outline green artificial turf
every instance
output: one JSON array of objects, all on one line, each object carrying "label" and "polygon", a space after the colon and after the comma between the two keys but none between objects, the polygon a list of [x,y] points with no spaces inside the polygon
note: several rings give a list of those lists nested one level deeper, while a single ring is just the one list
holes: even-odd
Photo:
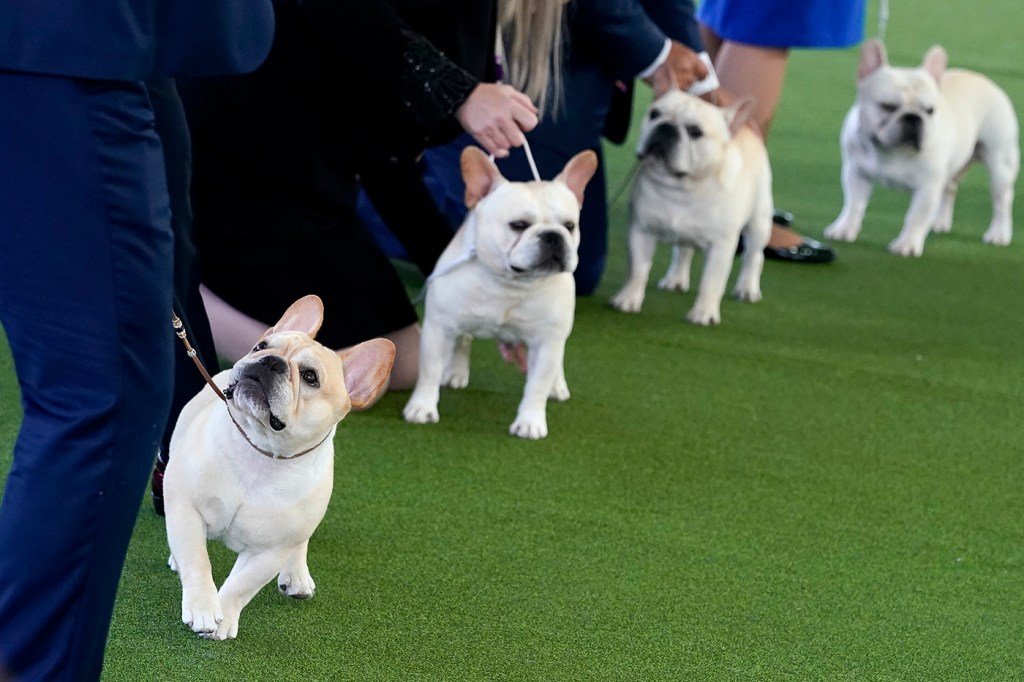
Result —
[{"label": "green artificial turf", "polygon": [[[839,261],[825,266],[765,265],[762,303],[723,302],[721,327],[701,329],[682,322],[694,295],[649,290],[643,313],[628,317],[605,305],[624,278],[625,198],[614,204],[609,268],[598,295],[580,300],[565,363],[572,400],[549,405],[549,438],[529,443],[507,435],[523,383],[487,340],[476,342],[469,388],[442,391],[440,424],[409,426],[399,415],[409,393],[389,394],[369,412],[350,415],[338,429],[335,497],[309,548],[316,598],[296,603],[267,586],[242,613],[239,639],[228,642],[201,641],[179,622],[180,587],[167,567],[163,522],[143,503],[119,593],[104,676],[108,680],[1021,680],[1024,672],[1024,498],[1021,494],[1024,330],[1020,293],[1024,287],[1024,201],[1016,202],[1017,239],[1009,249],[981,244],[990,213],[986,174],[979,167],[964,181],[951,235],[930,235],[922,259],[892,257],[884,248],[899,230],[908,195],[878,189],[858,243],[838,245]],[[852,98],[857,50],[795,53],[770,143],[777,205],[796,213],[799,229],[817,238],[840,209],[838,129]],[[893,2],[887,40],[892,61],[916,64],[930,43],[946,44],[952,64],[985,71],[1024,109],[1024,5],[1017,0],[926,2]],[[7,352],[0,355],[0,470],[6,470],[18,420],[16,385]],[[608,149],[609,188],[614,191],[632,164],[631,143]],[[231,567],[232,553],[211,544],[218,583]],[[653,272],[659,277],[668,260],[662,248]],[[875,33],[873,0],[867,33]]]}]

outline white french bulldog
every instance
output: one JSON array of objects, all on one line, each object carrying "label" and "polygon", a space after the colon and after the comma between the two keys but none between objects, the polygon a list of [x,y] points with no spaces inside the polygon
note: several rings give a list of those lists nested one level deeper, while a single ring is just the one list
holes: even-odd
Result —
[{"label": "white french bulldog", "polygon": [[611,300],[611,305],[623,312],[640,312],[656,246],[660,241],[673,244],[672,261],[665,276],[657,285],[662,289],[688,292],[694,247],[704,251],[705,263],[696,299],[686,318],[689,322],[703,326],[719,324],[721,303],[741,234],[745,241],[742,266],[732,293],[737,299],[754,302],[762,300],[760,282],[764,261],[763,249],[770,239],[773,209],[771,168],[763,141],[745,124],[752,113],[753,101],[746,97],[723,109],[680,90],[671,90],[651,103],[642,126],[637,149],[640,163],[632,189],[629,211],[628,250],[629,276],[619,292]]},{"label": "white french bulldog", "polygon": [[[224,404],[209,386],[204,388],[181,412],[170,442],[170,456],[164,479],[167,536],[171,554],[169,565],[178,572],[182,585],[182,621],[203,637],[219,640],[237,637],[240,610],[277,574],[279,591],[297,599],[312,597],[315,585],[307,566],[308,541],[325,514],[332,491],[335,429],[349,411],[371,405],[385,388],[394,357],[394,345],[386,339],[374,339],[337,353],[312,340],[323,320],[323,304],[317,296],[307,296],[292,304],[275,326],[267,331],[248,355],[213,378],[228,399]],[[207,538],[220,539],[239,556],[219,592],[214,583],[207,547]]]},{"label": "white french bulldog", "polygon": [[573,326],[575,302],[574,273],[580,237],[578,222],[584,188],[597,169],[597,154],[588,150],[575,155],[552,182],[508,182],[482,150],[471,146],[462,151],[461,167],[466,186],[465,202],[471,211],[440,258],[427,285],[417,384],[402,414],[411,423],[431,423],[439,421],[438,403],[441,384],[460,389],[468,384],[470,348],[473,337],[495,338],[506,343],[524,342],[528,352],[526,385],[510,434],[531,440],[547,436],[546,401],[550,398],[563,401],[570,398],[563,367],[565,344]]},{"label": "white french bulldog", "polygon": [[946,70],[947,54],[941,46],[931,47],[918,68],[889,66],[883,43],[873,38],[862,45],[856,102],[846,116],[841,133],[843,205],[840,215],[823,233],[832,240],[853,241],[858,237],[874,183],[911,191],[912,195],[900,234],[889,245],[890,252],[905,256],[921,256],[928,231],[942,233],[950,231],[957,187],[972,162],[981,160],[988,168],[993,209],[991,223],[982,240],[993,245],[1008,245],[1012,237],[1012,204],[1020,160],[1017,117],[1010,99],[998,86],[981,74],[959,69]]}]

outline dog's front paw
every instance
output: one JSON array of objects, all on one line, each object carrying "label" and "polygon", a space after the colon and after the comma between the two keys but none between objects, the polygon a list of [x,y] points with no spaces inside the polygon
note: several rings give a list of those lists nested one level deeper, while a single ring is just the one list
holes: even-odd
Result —
[{"label": "dog's front paw", "polygon": [[855,241],[859,233],[859,228],[850,224],[846,223],[835,222],[825,229],[823,234],[825,238],[836,241],[852,242]]},{"label": "dog's front paw", "polygon": [[537,415],[527,416],[520,415],[509,428],[510,435],[511,434],[524,439],[535,440],[545,438],[548,434],[546,419],[544,415],[536,416]]},{"label": "dog's front paw", "polygon": [[620,292],[610,299],[610,305],[620,311],[632,313],[640,312],[644,298],[644,293],[642,290],[638,292],[625,286]]},{"label": "dog's front paw", "polygon": [[215,631],[210,633],[199,633],[202,638],[218,641],[236,638],[238,633],[238,614],[226,614],[219,624]]},{"label": "dog's front paw", "polygon": [[1012,228],[1002,225],[997,225],[993,224],[983,235],[983,243],[999,246],[1007,246],[1011,243],[1012,237]]},{"label": "dog's front paw", "polygon": [[212,599],[206,599],[200,600],[183,598],[181,617],[183,623],[190,627],[192,631],[204,637],[210,637],[217,631],[224,617],[218,598],[214,595]]},{"label": "dog's front paw", "polygon": [[315,583],[307,569],[296,573],[282,572],[278,578],[278,588],[279,592],[287,596],[297,599],[307,599],[313,597],[315,592]]},{"label": "dog's front paw", "polygon": [[717,307],[696,305],[686,314],[686,320],[693,324],[701,326],[710,326],[720,324],[720,309]]},{"label": "dog's front paw", "polygon": [[918,257],[922,255],[923,251],[923,240],[912,239],[904,236],[900,236],[889,244],[888,249],[892,254],[908,257]]},{"label": "dog's front paw", "polygon": [[425,423],[437,423],[439,420],[439,413],[436,404],[431,404],[410,400],[405,407],[403,411],[403,416],[407,422],[424,424]]}]

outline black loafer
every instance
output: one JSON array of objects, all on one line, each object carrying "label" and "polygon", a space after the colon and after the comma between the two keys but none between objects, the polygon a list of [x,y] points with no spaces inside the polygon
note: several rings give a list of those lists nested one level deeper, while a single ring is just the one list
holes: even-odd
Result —
[{"label": "black loafer", "polygon": [[786,248],[765,247],[764,252],[766,258],[801,263],[828,263],[834,261],[837,255],[834,249],[811,238],[804,236],[800,244]]},{"label": "black loafer", "polygon": [[[802,242],[798,245],[786,248],[765,247],[764,252],[766,258],[793,262],[812,263],[825,263],[832,262],[836,257],[836,252],[830,247],[818,241],[802,235]],[[794,222],[793,214],[783,210],[776,209],[773,214],[773,223],[782,227],[791,228]]]}]

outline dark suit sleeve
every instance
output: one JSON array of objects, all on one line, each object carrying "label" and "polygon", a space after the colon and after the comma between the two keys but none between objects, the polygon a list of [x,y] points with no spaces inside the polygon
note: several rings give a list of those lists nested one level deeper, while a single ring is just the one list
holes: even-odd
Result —
[{"label": "dark suit sleeve", "polygon": [[694,3],[690,0],[640,0],[646,13],[661,30],[670,38],[677,41],[697,52],[704,50],[695,13]]},{"label": "dark suit sleeve", "polygon": [[633,79],[651,64],[658,56],[664,45],[666,34],[647,13],[639,0],[576,0],[570,8],[570,39],[573,52],[585,53],[597,58],[605,69],[617,79],[625,81]]}]

